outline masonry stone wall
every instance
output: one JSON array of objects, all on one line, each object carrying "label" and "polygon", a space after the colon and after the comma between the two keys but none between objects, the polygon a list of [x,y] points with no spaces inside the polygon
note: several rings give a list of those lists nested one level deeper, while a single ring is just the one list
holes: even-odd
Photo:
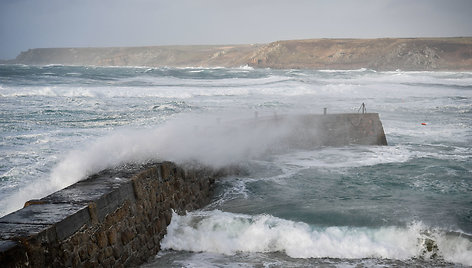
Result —
[{"label": "masonry stone wall", "polygon": [[170,223],[172,210],[181,213],[200,208],[208,202],[212,185],[219,174],[208,169],[182,169],[169,161],[145,167],[143,171],[132,176],[133,170],[129,170],[123,173],[106,171],[71,186],[42,199],[28,202],[26,207],[0,219],[0,267],[123,267],[136,266],[145,262],[159,251],[159,243],[165,234],[167,225]]}]

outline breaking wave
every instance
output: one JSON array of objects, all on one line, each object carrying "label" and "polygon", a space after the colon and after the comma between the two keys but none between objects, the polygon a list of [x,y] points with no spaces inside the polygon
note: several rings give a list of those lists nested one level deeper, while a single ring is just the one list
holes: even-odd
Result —
[{"label": "breaking wave", "polygon": [[399,260],[415,259],[434,260],[437,259],[467,265],[472,265],[472,241],[462,233],[452,233],[430,228],[419,222],[414,222],[404,227],[389,226],[376,228],[335,226],[325,227],[311,226],[305,223],[286,220],[268,215],[257,215],[251,216],[214,210],[193,212],[181,217],[174,213],[166,235],[161,243],[162,249],[182,250],[196,252],[210,252],[231,255],[243,252],[283,252],[293,258],[341,258],[345,259],[374,258],[383,258]]}]

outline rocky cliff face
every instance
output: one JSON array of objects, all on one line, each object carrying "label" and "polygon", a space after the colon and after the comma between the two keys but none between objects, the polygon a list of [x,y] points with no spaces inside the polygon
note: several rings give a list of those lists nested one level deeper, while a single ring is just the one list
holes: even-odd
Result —
[{"label": "rocky cliff face", "polygon": [[353,69],[366,68],[380,70],[472,70],[472,38],[438,38],[436,39],[323,39],[288,41],[279,41],[260,48],[251,59],[251,65],[259,67],[286,68],[333,69]]},{"label": "rocky cliff face", "polygon": [[30,64],[55,64],[76,65],[121,66],[186,67],[190,66],[197,67],[235,67],[247,65],[259,68],[296,68],[319,69],[352,69],[367,68],[377,70],[472,70],[472,37],[465,38],[420,38],[400,39],[396,38],[376,39],[318,39],[279,41],[267,44],[249,45],[203,46],[171,46],[104,48],[54,48],[32,49],[22,53],[11,63]]},{"label": "rocky cliff face", "polygon": [[203,66],[201,67],[224,66],[231,67],[245,65],[256,45],[238,45],[236,46],[164,46],[142,47],[121,47],[99,48],[49,48],[31,49],[20,54],[13,62],[23,64],[36,64],[40,65],[49,64],[82,65],[109,66],[148,66],[159,67],[163,66],[176,67]]}]

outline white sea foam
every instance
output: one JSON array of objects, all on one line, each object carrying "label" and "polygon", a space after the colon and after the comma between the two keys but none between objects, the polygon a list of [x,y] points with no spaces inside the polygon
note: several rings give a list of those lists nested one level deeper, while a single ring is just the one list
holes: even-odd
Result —
[{"label": "white sea foam", "polygon": [[[305,87],[300,87],[304,90],[286,90],[291,80],[283,76],[270,76],[265,78],[253,79],[236,79],[232,78],[224,79],[181,79],[169,77],[144,77],[124,78],[119,83],[102,86],[87,87],[82,84],[80,85],[34,86],[14,87],[2,86],[0,89],[0,96],[5,97],[32,97],[36,96],[53,97],[88,97],[92,98],[135,97],[173,98],[184,99],[201,96],[209,97],[214,96],[248,96],[259,95],[263,96],[267,95],[276,96],[296,96],[310,93],[310,90],[305,90]],[[132,83],[140,83],[141,85],[133,87]],[[247,87],[249,83],[253,87]],[[128,83],[132,85],[122,85]]]},{"label": "white sea foam", "polygon": [[370,72],[377,72],[374,70],[365,68],[361,68],[359,69],[341,70],[330,69],[326,69],[318,70],[318,72],[333,73],[347,73],[358,72],[363,73],[367,71]]},{"label": "white sea foam", "polygon": [[[424,98],[431,95],[438,96],[455,94],[460,95],[463,91],[450,89],[446,92],[442,89],[438,89],[427,86],[417,86],[413,92],[407,83],[431,83],[431,74],[419,78],[418,75],[401,73],[399,78],[392,74],[366,72],[361,70],[353,76],[347,75],[343,78],[323,77],[310,76],[301,80],[295,77],[280,73],[267,74],[261,77],[248,77],[216,79],[183,79],[178,77],[145,75],[122,78],[110,81],[105,86],[103,81],[98,81],[98,85],[87,87],[82,80],[73,81],[65,80],[63,85],[47,86],[31,86],[10,88],[4,84],[0,90],[0,94],[7,97],[24,96],[46,96],[87,97],[150,97],[173,98],[189,98],[197,96],[282,96],[296,96],[319,95],[326,97],[338,97],[342,94],[343,98],[367,99],[393,97],[405,98],[412,97]],[[450,85],[467,86],[471,84],[472,78],[453,77],[448,80],[439,75],[437,83]],[[209,70],[202,68],[191,68],[188,73],[204,71]],[[237,69],[228,70],[229,73],[244,71],[249,71],[245,68]],[[133,83],[138,83],[138,86],[133,86]],[[428,97],[428,102],[432,101]]]},{"label": "white sea foam", "polygon": [[406,146],[402,145],[398,145],[396,146],[358,146],[342,147],[338,148],[334,147],[327,147],[309,151],[301,151],[275,156],[276,161],[287,165],[296,166],[302,168],[320,167],[325,168],[331,168],[370,166],[388,163],[403,163],[415,156],[415,152]]},{"label": "white sea foam", "polygon": [[247,188],[247,184],[256,181],[256,179],[250,178],[228,178],[223,181],[225,191],[221,193],[217,196],[216,195],[213,202],[207,206],[210,207],[215,208],[226,202],[230,200],[234,200],[242,198],[246,200],[249,196],[249,192]]},{"label": "white sea foam", "polygon": [[5,97],[28,97],[32,96],[55,97],[98,97],[97,91],[91,88],[75,87],[62,87],[44,86],[42,87],[33,87],[11,88],[3,88],[0,96]]},{"label": "white sea foam", "polygon": [[[322,258],[326,257],[335,258],[383,258],[403,260],[414,258],[441,258],[447,261],[468,265],[472,265],[472,243],[469,239],[456,235],[451,235],[439,230],[431,229],[419,222],[413,223],[406,227],[380,227],[376,228],[356,227],[318,227],[299,222],[290,221],[267,215],[258,215],[252,216],[225,212],[215,210],[193,212],[181,217],[174,213],[166,235],[160,244],[163,249],[183,250],[197,252],[211,252],[232,255],[241,252],[284,252],[289,256],[295,258]],[[427,249],[431,244],[431,250]]]},{"label": "white sea foam", "polygon": [[462,86],[466,87],[472,84],[472,72],[427,72],[429,71],[421,72],[402,71],[386,72],[377,72],[372,70],[360,69],[358,70],[345,71],[335,70],[328,70],[318,71],[320,72],[336,74],[349,74],[333,79],[325,80],[332,82],[347,82],[364,85],[371,84],[391,85],[398,84],[432,85],[457,86]]}]

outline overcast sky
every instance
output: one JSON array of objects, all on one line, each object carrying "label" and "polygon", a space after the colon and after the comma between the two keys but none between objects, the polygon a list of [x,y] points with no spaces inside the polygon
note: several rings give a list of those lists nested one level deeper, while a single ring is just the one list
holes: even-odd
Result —
[{"label": "overcast sky", "polygon": [[472,36],[472,0],[284,0],[108,0],[0,0],[0,59],[11,59],[29,48],[50,47],[127,46],[198,44],[221,44],[264,43],[280,40],[318,38],[367,38],[390,37],[433,37]]}]

